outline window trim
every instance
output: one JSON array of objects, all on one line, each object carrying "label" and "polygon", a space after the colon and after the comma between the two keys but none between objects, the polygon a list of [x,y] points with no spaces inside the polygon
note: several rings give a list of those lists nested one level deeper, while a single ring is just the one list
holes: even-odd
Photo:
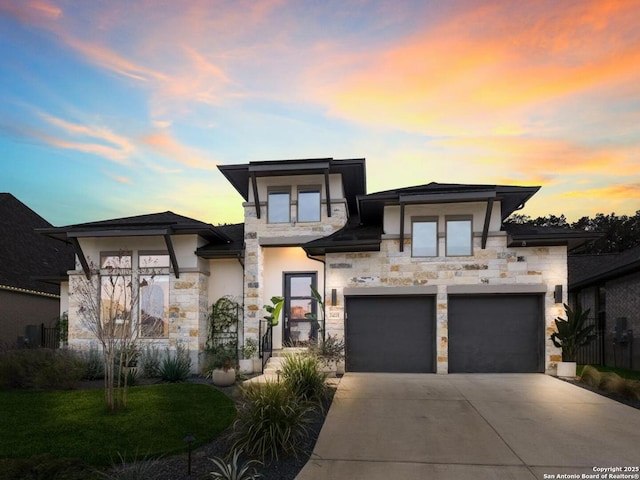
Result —
[{"label": "window trim", "polygon": [[[445,217],[445,256],[450,257],[469,257],[474,255],[473,236],[473,215],[450,215]],[[449,254],[449,227],[448,222],[454,222],[465,221],[469,222],[470,229],[469,236],[469,254]]]},{"label": "window trim", "polygon": [[[412,216],[411,219],[411,257],[416,258],[433,258],[439,256],[439,216]],[[414,223],[435,223],[436,228],[435,237],[435,255],[415,255],[414,252],[415,241],[414,240]]]},{"label": "window trim", "polygon": [[[302,223],[316,223],[321,222],[322,218],[322,187],[319,185],[306,185],[297,187],[296,210],[296,216],[297,222]],[[300,193],[315,193],[317,192],[318,194],[317,212],[318,214],[317,220],[300,220]]]},{"label": "window trim", "polygon": [[[291,222],[291,186],[274,186],[267,188],[267,223],[272,224],[285,224]],[[270,213],[270,194],[288,194],[288,202],[287,221],[272,221]]]}]

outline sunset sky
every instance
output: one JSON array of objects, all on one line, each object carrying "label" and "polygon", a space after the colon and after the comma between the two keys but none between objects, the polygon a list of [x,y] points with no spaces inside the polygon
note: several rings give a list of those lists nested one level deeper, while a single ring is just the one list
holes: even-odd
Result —
[{"label": "sunset sky", "polygon": [[600,212],[633,215],[640,205],[640,0],[405,1],[258,1],[0,0],[0,192],[9,192],[56,226],[169,210],[215,224],[242,221],[241,198],[215,166],[261,160],[322,157],[367,159],[368,192],[432,182],[539,185],[543,187],[522,212],[532,216],[565,213],[570,220]]}]

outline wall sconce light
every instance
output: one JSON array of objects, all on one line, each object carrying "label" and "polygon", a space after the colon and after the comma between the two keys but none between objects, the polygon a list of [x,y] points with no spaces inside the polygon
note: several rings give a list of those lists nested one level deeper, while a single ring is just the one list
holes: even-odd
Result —
[{"label": "wall sconce light", "polygon": [[557,285],[555,286],[554,295],[554,299],[555,303],[562,303],[563,291],[562,285]]},{"label": "wall sconce light", "polygon": [[332,306],[336,306],[337,304],[337,291],[334,287],[331,291],[331,300]]}]

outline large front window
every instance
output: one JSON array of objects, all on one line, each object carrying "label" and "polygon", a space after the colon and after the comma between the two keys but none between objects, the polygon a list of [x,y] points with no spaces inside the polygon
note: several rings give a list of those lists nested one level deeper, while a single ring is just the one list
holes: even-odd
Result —
[{"label": "large front window", "polygon": [[110,330],[110,336],[129,336],[137,326],[137,334],[142,338],[162,338],[168,336],[169,288],[170,281],[169,270],[169,255],[162,253],[140,254],[138,258],[138,269],[132,269],[132,256],[129,252],[116,254],[106,253],[101,254],[100,285],[101,320],[104,328]]},{"label": "large front window", "polygon": [[290,190],[272,190],[268,192],[268,223],[286,223],[290,222]]},{"label": "large front window", "polygon": [[131,254],[127,253],[101,255],[100,300],[100,308],[102,327],[109,335],[118,337],[129,334],[132,320],[132,298],[135,293],[132,288]]},{"label": "large front window", "polygon": [[471,219],[447,219],[446,224],[446,256],[468,256],[472,255],[472,223]]},{"label": "large front window", "polygon": [[139,278],[140,312],[140,337],[147,338],[166,337],[168,333],[169,287],[169,256],[165,254],[140,254],[139,259],[140,274]]}]

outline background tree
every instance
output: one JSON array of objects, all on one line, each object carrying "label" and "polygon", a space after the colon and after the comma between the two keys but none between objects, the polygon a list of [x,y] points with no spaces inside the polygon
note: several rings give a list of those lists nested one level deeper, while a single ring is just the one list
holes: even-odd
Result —
[{"label": "background tree", "polygon": [[533,219],[529,216],[520,214],[515,214],[508,218],[506,223],[510,223],[543,227],[558,227],[591,232],[602,232],[602,237],[589,243],[581,249],[580,253],[587,254],[618,253],[640,244],[640,209],[632,216],[623,215],[618,217],[614,212],[608,215],[597,213],[593,218],[585,216],[570,224],[566,220],[564,215],[557,216],[550,215]]}]

